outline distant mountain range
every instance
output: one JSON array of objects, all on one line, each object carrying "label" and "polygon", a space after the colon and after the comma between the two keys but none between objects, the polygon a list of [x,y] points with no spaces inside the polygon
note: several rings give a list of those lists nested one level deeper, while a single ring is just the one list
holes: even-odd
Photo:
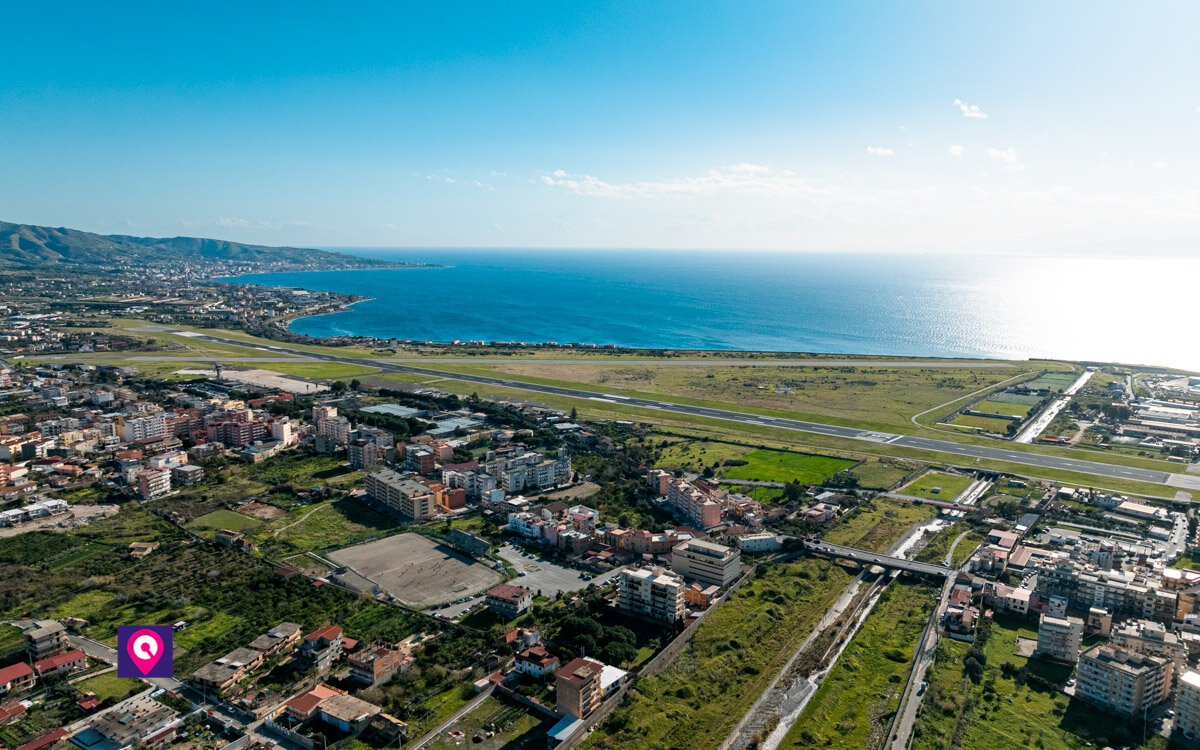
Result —
[{"label": "distant mountain range", "polygon": [[117,235],[103,235],[71,229],[0,222],[0,270],[114,271],[124,267],[185,263],[226,267],[232,264],[252,264],[273,270],[324,270],[374,268],[393,268],[420,265],[365,258],[313,249],[251,245],[221,240],[188,237],[152,238]]}]

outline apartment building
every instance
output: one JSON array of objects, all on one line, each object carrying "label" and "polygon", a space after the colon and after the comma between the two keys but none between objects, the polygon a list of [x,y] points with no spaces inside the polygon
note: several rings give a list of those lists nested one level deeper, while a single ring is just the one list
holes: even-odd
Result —
[{"label": "apartment building", "polygon": [[146,469],[137,473],[137,485],[139,495],[143,501],[148,501],[158,499],[169,494],[172,488],[172,474],[170,469],[164,468],[160,469]]},{"label": "apartment building", "polygon": [[41,620],[24,632],[24,641],[26,653],[32,661],[36,661],[69,650],[71,645],[68,639],[66,628],[59,622],[52,620]]},{"label": "apartment building", "polygon": [[620,610],[637,617],[657,622],[674,623],[683,617],[685,606],[685,584],[682,578],[661,568],[624,569],[621,574],[619,590],[615,605]]},{"label": "apartment building", "polygon": [[1110,638],[1116,644],[1129,650],[1144,654],[1163,657],[1173,662],[1176,670],[1180,670],[1187,664],[1188,652],[1186,644],[1177,634],[1170,631],[1161,623],[1144,620],[1129,620],[1111,629]]},{"label": "apartment building", "polygon": [[601,704],[603,698],[601,684],[601,676],[605,665],[601,663],[584,658],[576,658],[558,670],[556,676],[556,710],[561,714],[585,718]]},{"label": "apartment building", "polygon": [[1084,622],[1081,618],[1069,616],[1061,617],[1042,614],[1039,620],[1037,647],[1034,655],[1044,658],[1069,663],[1078,662],[1084,627]]},{"label": "apartment building", "polygon": [[513,619],[529,609],[532,603],[532,592],[526,588],[504,584],[500,584],[487,592],[486,601],[488,609],[500,616],[509,619]]},{"label": "apartment building", "polygon": [[325,672],[339,658],[342,653],[344,646],[341,627],[332,625],[325,625],[304,636],[304,642],[299,645],[293,654],[298,667],[302,671],[310,671]]},{"label": "apartment building", "polygon": [[713,528],[721,523],[722,505],[700,489],[683,479],[677,479],[668,484],[667,500],[676,516],[684,520],[696,528],[703,529]]},{"label": "apartment building", "polygon": [[348,451],[348,459],[353,469],[366,469],[385,464],[394,458],[395,451],[395,438],[390,432],[364,425],[360,425],[356,431],[349,436]]},{"label": "apartment building", "polygon": [[1091,648],[1081,654],[1076,672],[1076,697],[1084,699],[1103,709],[1127,716],[1135,716],[1167,700],[1171,693],[1173,664],[1162,657],[1141,654],[1116,646],[1102,644]]},{"label": "apartment building", "polygon": [[316,419],[317,436],[324,439],[334,447],[339,448],[348,444],[351,428],[351,424],[347,418],[337,415],[334,408],[334,413],[331,417]]},{"label": "apartment building", "polygon": [[132,442],[149,438],[163,437],[168,436],[167,419],[164,413],[146,416],[125,420],[122,435],[125,442]]},{"label": "apartment building", "polygon": [[1175,731],[1183,736],[1193,746],[1200,743],[1200,673],[1190,670],[1183,673],[1179,681],[1177,694],[1174,709],[1176,713],[1174,719],[1174,725]]},{"label": "apartment building", "polygon": [[740,551],[708,541],[693,539],[684,542],[673,548],[671,558],[672,570],[685,578],[707,584],[725,587],[735,582],[741,573],[740,558]]},{"label": "apartment building", "polygon": [[1069,560],[1062,560],[1038,568],[1036,591],[1044,596],[1058,595],[1067,599],[1073,607],[1084,610],[1094,607],[1153,620],[1168,621],[1175,619],[1178,606],[1177,592],[1168,589],[1156,578],[1119,570],[1103,570],[1091,565],[1085,565]]},{"label": "apartment building", "polygon": [[368,497],[373,501],[407,520],[413,521],[426,520],[435,516],[437,512],[435,495],[429,487],[409,477],[390,469],[385,469],[368,475],[366,479],[366,489]]}]

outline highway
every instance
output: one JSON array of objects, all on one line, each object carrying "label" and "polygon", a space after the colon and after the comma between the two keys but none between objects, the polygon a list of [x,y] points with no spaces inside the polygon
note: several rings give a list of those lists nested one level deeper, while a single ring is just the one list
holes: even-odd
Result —
[{"label": "highway", "polygon": [[545,394],[607,403],[823,435],[839,438],[941,452],[976,459],[1002,461],[1045,469],[1068,471],[1113,478],[1200,489],[1200,476],[1191,476],[1052,455],[1040,454],[993,446],[970,444],[778,417],[753,414],[731,410],[681,404],[660,400],[600,393],[579,389],[487,376],[457,373],[433,368],[309,352],[276,345],[250,345],[243,341],[192,332],[179,332],[189,337],[224,344],[233,344],[272,353],[288,353],[313,359],[376,368],[381,372],[417,374]]}]

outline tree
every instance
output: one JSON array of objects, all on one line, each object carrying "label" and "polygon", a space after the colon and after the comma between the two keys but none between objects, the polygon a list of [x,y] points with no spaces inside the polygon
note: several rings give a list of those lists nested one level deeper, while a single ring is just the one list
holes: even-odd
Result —
[{"label": "tree", "polygon": [[575,407],[572,407],[571,411],[570,412],[570,419],[574,422],[577,418],[577,411]]},{"label": "tree", "polygon": [[361,389],[361,381],[356,378],[351,380],[349,386],[350,389],[357,392]]},{"label": "tree", "polygon": [[332,392],[339,395],[344,393],[347,389],[347,384],[343,381],[338,380],[332,383],[330,387]]}]

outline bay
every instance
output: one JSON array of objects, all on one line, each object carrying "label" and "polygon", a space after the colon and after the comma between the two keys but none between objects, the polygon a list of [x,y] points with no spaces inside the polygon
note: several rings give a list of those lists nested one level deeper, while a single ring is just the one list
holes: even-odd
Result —
[{"label": "bay", "polygon": [[1158,365],[1200,370],[1196,329],[1200,259],[1186,258],[812,254],[607,250],[461,250],[405,248],[344,250],[358,255],[441,264],[440,268],[260,274],[235,278],[240,282],[340,292],[372,298],[340,313],[296,319],[292,331],[313,336],[354,335],[442,341],[508,341],[610,344],[630,347],[783,351],[910,356],[1068,359]]}]

